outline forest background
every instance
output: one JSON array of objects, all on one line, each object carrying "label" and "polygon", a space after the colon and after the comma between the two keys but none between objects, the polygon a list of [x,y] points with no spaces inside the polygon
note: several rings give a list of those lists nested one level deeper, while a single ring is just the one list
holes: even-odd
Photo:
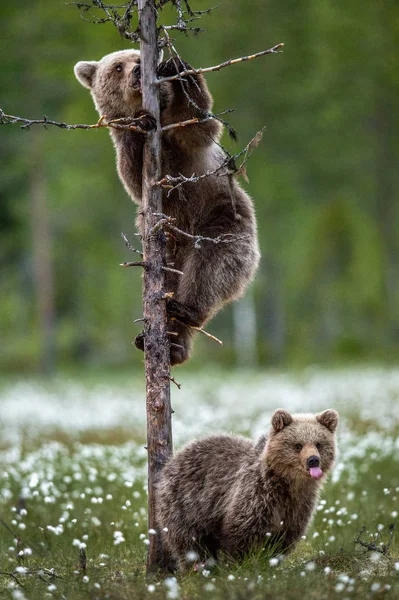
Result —
[{"label": "forest background", "polygon": [[[203,365],[264,365],[393,360],[399,347],[399,281],[397,275],[399,255],[399,118],[399,6],[397,2],[330,1],[228,0],[199,23],[208,31],[192,38],[176,33],[177,46],[185,60],[195,67],[204,67],[285,43],[284,53],[247,62],[206,76],[218,112],[235,107],[228,120],[238,133],[238,144],[224,138],[226,146],[235,154],[265,125],[264,137],[248,164],[249,184],[243,183],[256,204],[262,260],[256,279],[245,299],[226,308],[207,328],[225,342],[223,348],[202,337],[187,368]],[[28,132],[11,125],[0,127],[0,371],[51,371],[57,368],[141,366],[143,357],[130,343],[141,328],[132,321],[141,316],[141,273],[117,266],[124,260],[133,260],[120,237],[122,231],[133,240],[135,210],[117,177],[112,144],[106,130],[72,131],[34,126]],[[59,0],[30,0],[2,5],[0,104],[5,113],[34,118],[46,117],[69,123],[95,123],[98,118],[89,94],[77,83],[72,70],[77,60],[95,60],[114,50],[132,47],[108,24],[95,26],[80,19],[78,9]],[[196,0],[195,9],[209,8],[211,1]]]}]

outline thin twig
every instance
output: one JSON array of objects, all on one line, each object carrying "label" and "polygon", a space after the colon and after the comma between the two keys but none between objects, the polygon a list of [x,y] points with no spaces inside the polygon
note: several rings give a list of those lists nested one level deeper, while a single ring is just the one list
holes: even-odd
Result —
[{"label": "thin twig", "polygon": [[[201,333],[210,339],[211,339],[221,345],[223,345],[223,341],[206,331],[201,327],[199,326],[190,325],[179,319],[175,317],[171,317],[171,319],[192,329]],[[173,332],[169,332],[167,333],[171,333]]]},{"label": "thin twig", "polygon": [[219,339],[213,335],[206,331],[201,327],[194,326],[190,325],[189,327],[201,333],[207,337],[213,340],[218,343],[218,344],[223,345],[223,341]]},{"label": "thin twig", "polygon": [[184,127],[195,124],[202,124],[212,119],[216,119],[222,115],[234,112],[234,109],[227,109],[217,114],[209,113],[206,117],[200,118],[196,117],[185,121],[169,124],[162,127],[161,129],[162,133],[171,129],[180,127]]},{"label": "thin twig", "polygon": [[157,82],[159,84],[166,81],[172,81],[180,79],[188,75],[206,73],[220,70],[225,67],[243,62],[250,60],[269,54],[274,54],[283,53],[279,49],[283,47],[285,43],[280,43],[267,50],[262,51],[255,54],[242,57],[235,59],[231,59],[224,62],[218,65],[211,67],[194,69],[190,69],[183,71],[178,74],[169,77],[159,78]]},{"label": "thin twig", "polygon": [[128,267],[141,267],[145,268],[146,267],[146,263],[143,261],[138,261],[134,262],[124,262],[119,264],[119,266],[121,266],[125,268]]},{"label": "thin twig", "polygon": [[[181,384],[176,381],[173,376],[169,375],[169,380],[174,383],[179,390],[181,389]],[[175,343],[174,345],[176,345]]]},{"label": "thin twig", "polygon": [[129,250],[138,254],[141,256],[143,256],[143,252],[140,251],[133,247],[126,236],[122,231],[121,236],[124,241],[125,245]]}]

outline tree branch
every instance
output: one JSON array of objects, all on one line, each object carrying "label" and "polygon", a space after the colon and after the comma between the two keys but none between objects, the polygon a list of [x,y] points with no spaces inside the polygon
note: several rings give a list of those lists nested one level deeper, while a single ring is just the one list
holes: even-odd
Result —
[{"label": "tree branch", "polygon": [[158,80],[158,84],[167,81],[171,81],[178,80],[187,75],[196,74],[206,73],[220,70],[225,67],[243,62],[250,60],[269,54],[274,54],[283,53],[278,49],[283,47],[285,43],[280,43],[267,50],[262,51],[255,54],[242,57],[235,59],[231,59],[224,62],[218,65],[212,67],[193,69],[183,71],[178,74],[169,77],[159,78]]},{"label": "tree branch", "polygon": [[41,119],[29,119],[17,116],[5,114],[0,107],[0,125],[21,124],[21,129],[28,129],[33,125],[42,125],[46,127],[49,125],[58,127],[67,130],[83,129],[85,130],[98,129],[106,127],[121,130],[136,131],[146,135],[147,131],[139,125],[141,117],[135,118],[126,117],[117,119],[106,120],[106,115],[101,116],[96,124],[69,124],[52,120],[45,116]]},{"label": "tree branch", "polygon": [[198,249],[201,248],[201,242],[210,242],[214,244],[225,243],[234,243],[239,240],[245,239],[249,238],[249,234],[238,236],[234,234],[222,234],[214,238],[200,235],[194,235],[184,231],[172,224],[176,219],[161,213],[154,213],[154,216],[160,217],[160,220],[155,224],[149,234],[152,235],[161,228],[166,225],[171,230],[194,241],[194,247]]},{"label": "tree branch", "polygon": [[[207,171],[200,175],[193,174],[191,177],[187,177],[182,174],[178,176],[174,177],[166,175],[154,185],[160,185],[168,190],[168,196],[176,189],[187,183],[196,183],[202,179],[213,175],[226,176],[235,174],[243,176],[246,181],[248,181],[245,166],[252,152],[259,144],[262,138],[265,127],[256,133],[256,134],[245,147],[245,148],[235,155],[231,155],[227,150],[223,148],[226,155],[225,160],[215,169],[211,171]],[[245,157],[239,166],[235,163],[241,156]],[[184,122],[180,124],[175,124],[183,126]],[[227,169],[223,172],[220,172],[224,169]],[[189,125],[192,123],[185,122]]]}]

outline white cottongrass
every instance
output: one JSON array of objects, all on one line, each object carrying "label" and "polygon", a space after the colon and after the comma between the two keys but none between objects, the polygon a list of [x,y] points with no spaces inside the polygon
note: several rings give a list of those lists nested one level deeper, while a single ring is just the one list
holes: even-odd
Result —
[{"label": "white cottongrass", "polygon": [[279,559],[276,557],[274,557],[269,560],[269,565],[273,567],[278,565],[279,563]]},{"label": "white cottongrass", "polygon": [[179,598],[180,592],[180,588],[177,582],[177,581],[176,577],[169,577],[164,580],[164,584],[167,589],[167,598],[170,600],[176,600]]}]

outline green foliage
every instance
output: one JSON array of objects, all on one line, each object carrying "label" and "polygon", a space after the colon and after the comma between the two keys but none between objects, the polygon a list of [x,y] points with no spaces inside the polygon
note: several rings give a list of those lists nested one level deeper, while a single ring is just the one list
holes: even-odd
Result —
[{"label": "green foliage", "polygon": [[[258,358],[261,362],[327,360],[348,356],[374,357],[396,349],[399,343],[398,232],[399,142],[396,105],[399,92],[398,40],[399,6],[395,3],[369,3],[320,0],[316,3],[236,0],[226,2],[201,20],[207,31],[197,36],[173,35],[184,58],[196,67],[211,65],[285,42],[284,54],[247,62],[207,75],[217,112],[232,107],[237,111],[227,117],[239,134],[238,145],[224,138],[229,149],[235,153],[266,124],[265,136],[247,166],[250,183],[246,185],[256,204],[263,261],[252,291],[256,305]],[[55,283],[56,343],[60,364],[84,361],[125,364],[142,360],[128,345],[140,328],[131,322],[141,315],[141,274],[117,268],[119,263],[130,258],[119,237],[122,230],[132,239],[135,211],[116,175],[112,145],[106,131],[21,130],[16,126],[0,127],[0,159],[2,166],[0,230],[0,327],[3,343],[0,368],[38,367],[43,332],[37,315],[37,288],[31,239],[32,179],[39,165],[42,171],[51,238],[51,261]],[[35,118],[45,115],[69,123],[95,123],[97,117],[90,97],[75,80],[72,66],[80,59],[96,59],[113,50],[130,46],[110,24],[96,25],[82,20],[77,9],[60,1],[29,0],[23,7],[9,2],[3,11],[3,31],[0,41],[2,59],[1,106],[6,113]],[[193,366],[207,359],[230,363],[236,356],[232,332],[232,307],[227,308],[210,326],[213,333],[224,340],[226,352],[200,340]],[[162,18],[168,23],[175,22],[174,8],[166,7]],[[211,3],[201,0],[193,1],[193,8],[206,9]]]}]

